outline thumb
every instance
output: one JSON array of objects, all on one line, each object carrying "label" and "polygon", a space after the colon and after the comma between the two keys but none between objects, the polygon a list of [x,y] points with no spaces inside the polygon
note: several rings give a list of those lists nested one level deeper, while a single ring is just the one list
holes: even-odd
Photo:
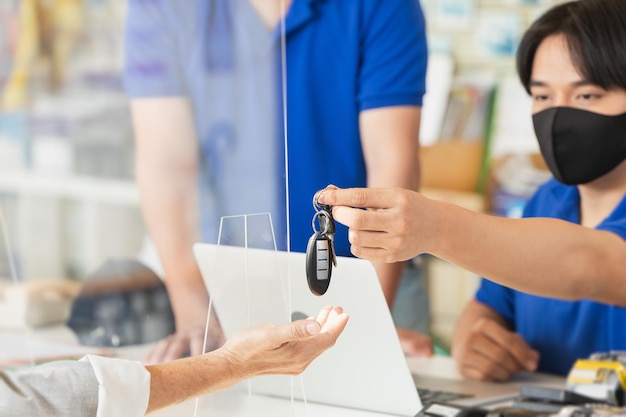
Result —
[{"label": "thumb", "polygon": [[320,333],[321,327],[317,321],[310,319],[305,320],[300,320],[279,326],[276,328],[275,337],[280,344],[301,339],[307,338],[313,335]]}]

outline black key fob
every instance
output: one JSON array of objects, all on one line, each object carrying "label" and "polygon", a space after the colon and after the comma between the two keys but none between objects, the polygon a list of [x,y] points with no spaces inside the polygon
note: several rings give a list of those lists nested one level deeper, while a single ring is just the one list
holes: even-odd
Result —
[{"label": "black key fob", "polygon": [[334,258],[332,242],[330,237],[319,232],[315,232],[309,240],[306,253],[306,273],[308,285],[312,293],[319,296],[323,295],[328,289],[330,283],[330,279],[332,271],[332,261]]}]

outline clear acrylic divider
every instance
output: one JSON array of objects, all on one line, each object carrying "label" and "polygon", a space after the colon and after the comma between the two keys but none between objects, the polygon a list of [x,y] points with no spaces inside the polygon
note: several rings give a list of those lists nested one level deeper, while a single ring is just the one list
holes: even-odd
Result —
[{"label": "clear acrylic divider", "polygon": [[[196,55],[202,58],[192,61],[202,73],[189,97],[194,110],[201,157],[200,161],[199,204],[203,242],[217,243],[213,261],[203,273],[209,296],[205,336],[205,351],[214,347],[212,342],[218,322],[227,337],[244,328],[259,325],[288,323],[290,319],[290,279],[289,263],[277,255],[290,249],[289,177],[287,122],[287,44],[285,19],[293,2],[286,0],[256,2],[245,0],[219,0],[211,3],[197,30],[187,31],[203,39]],[[298,392],[297,398],[305,398],[302,379],[288,376],[257,377],[228,391],[244,390],[237,403],[239,407],[247,407],[247,415],[258,415],[255,399],[271,385],[273,392]],[[295,404],[293,398],[272,406],[272,415],[293,416],[297,408],[306,407],[306,401]],[[220,402],[218,396],[211,395],[197,401],[195,415],[203,415],[204,402]],[[268,292],[281,295],[279,303],[266,299],[261,295]],[[222,406],[211,407],[211,415]]]},{"label": "clear acrylic divider", "polygon": [[[210,345],[210,329],[217,321],[227,338],[248,327],[271,324],[283,324],[291,321],[290,282],[289,264],[277,249],[272,220],[270,213],[254,214],[222,217],[218,243],[209,254],[209,258],[199,261],[209,296],[209,306],[205,336],[205,348]],[[256,406],[259,395],[282,395],[284,400],[273,403],[272,415],[283,416],[293,416],[306,411],[306,402],[296,402],[293,397],[306,398],[302,378],[283,375],[273,375],[253,378],[231,389],[241,394],[236,402],[238,411],[254,417],[259,410]],[[213,413],[215,407],[211,407],[211,401],[216,401],[212,395],[198,400],[195,415],[204,415],[203,409],[210,407]],[[298,395],[294,395],[294,390],[299,390]]]}]

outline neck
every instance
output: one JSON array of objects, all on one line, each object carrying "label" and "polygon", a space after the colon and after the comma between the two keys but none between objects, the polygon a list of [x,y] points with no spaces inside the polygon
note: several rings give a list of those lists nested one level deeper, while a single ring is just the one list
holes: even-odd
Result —
[{"label": "neck", "polygon": [[611,214],[614,209],[622,200],[626,194],[626,161],[623,161],[620,165],[604,176],[590,183],[578,186],[581,198],[581,225],[589,227],[595,227]]},{"label": "neck", "polygon": [[285,16],[293,0],[249,0],[251,5],[257,13],[259,17],[268,29],[274,29]]}]

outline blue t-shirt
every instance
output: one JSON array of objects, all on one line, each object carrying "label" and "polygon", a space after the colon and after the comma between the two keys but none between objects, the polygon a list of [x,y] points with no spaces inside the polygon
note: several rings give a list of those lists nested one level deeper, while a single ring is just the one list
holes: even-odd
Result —
[{"label": "blue t-shirt", "polygon": [[[188,96],[193,104],[202,162],[201,208],[204,241],[216,242],[220,216],[271,211],[279,248],[285,248],[285,182],[280,37],[280,25],[274,31],[266,30],[246,0],[199,0],[192,2],[173,0],[130,0],[127,26],[125,85],[132,98]],[[397,105],[421,106],[424,92],[427,55],[424,18],[418,0],[294,0],[285,20],[286,36],[286,86],[291,250],[303,251],[312,232],[311,221],[314,213],[312,198],[316,191],[331,183],[341,187],[361,187],[366,185],[367,175],[359,134],[359,113],[364,110]],[[338,255],[350,255],[346,229],[338,225],[336,248]]]},{"label": "blue t-shirt", "polygon": [[[476,295],[477,300],[488,305],[513,325],[514,329],[541,355],[538,370],[544,372],[566,375],[577,359],[586,358],[593,352],[626,349],[626,308],[609,305],[589,300],[568,301],[536,296],[513,290],[484,279]],[[544,217],[561,219],[580,225],[580,195],[576,186],[566,186],[552,179],[540,188],[525,208],[524,217]],[[608,218],[595,228],[612,232],[626,240],[626,195]],[[559,278],[566,280],[566,276]]]}]

